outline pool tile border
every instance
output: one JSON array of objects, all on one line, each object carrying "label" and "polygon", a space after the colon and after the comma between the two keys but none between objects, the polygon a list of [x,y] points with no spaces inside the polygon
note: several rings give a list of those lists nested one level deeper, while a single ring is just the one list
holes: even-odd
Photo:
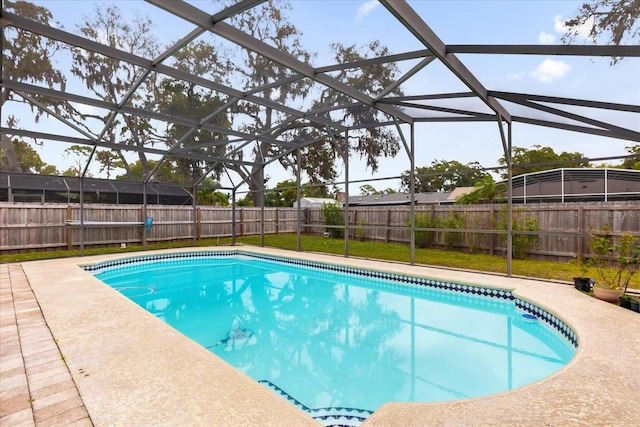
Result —
[{"label": "pool tile border", "polygon": [[136,256],[107,261],[81,266],[84,270],[96,275],[114,267],[124,267],[142,263],[171,259],[216,258],[235,256],[243,256],[299,266],[315,268],[322,270],[356,275],[365,278],[371,278],[413,285],[428,289],[434,289],[493,299],[506,302],[514,302],[517,310],[534,316],[562,336],[575,350],[578,346],[577,334],[565,323],[559,318],[546,310],[527,301],[516,297],[508,290],[426,278],[382,271],[372,270],[326,263],[237,250],[223,250],[221,251],[196,251]]}]

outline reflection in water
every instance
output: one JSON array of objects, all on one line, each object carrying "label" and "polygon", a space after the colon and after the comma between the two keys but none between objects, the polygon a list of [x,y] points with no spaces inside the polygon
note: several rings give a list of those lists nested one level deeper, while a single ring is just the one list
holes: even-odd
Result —
[{"label": "reflection in water", "polygon": [[554,332],[538,322],[525,323],[514,308],[513,303],[458,293],[440,291],[418,286],[394,285],[383,281],[259,260],[240,258],[206,259],[152,264],[148,269],[122,267],[100,274],[99,278],[116,288],[154,288],[154,293],[138,293],[130,297],[137,303],[255,379],[272,384],[309,408],[346,407],[373,410],[388,401],[440,401],[473,397],[505,391],[545,377],[565,365],[573,355],[573,349]]}]

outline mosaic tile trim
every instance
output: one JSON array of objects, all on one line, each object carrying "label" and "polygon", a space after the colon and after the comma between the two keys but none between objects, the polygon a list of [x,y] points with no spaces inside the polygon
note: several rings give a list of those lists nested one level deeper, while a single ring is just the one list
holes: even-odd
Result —
[{"label": "mosaic tile trim", "polygon": [[264,385],[291,403],[292,403],[307,413],[313,418],[318,421],[326,427],[336,427],[340,426],[349,427],[357,427],[371,415],[374,411],[354,408],[341,407],[319,408],[310,408],[303,404],[276,385],[267,380],[257,381]]},{"label": "mosaic tile trim", "polygon": [[300,266],[313,268],[354,275],[365,278],[372,278],[428,287],[447,291],[462,292],[483,297],[494,298],[511,301],[515,300],[510,291],[465,284],[441,281],[432,279],[386,272],[362,269],[353,267],[336,265],[276,256],[261,254],[246,254],[252,257],[262,259]]},{"label": "mosaic tile trim", "polygon": [[84,270],[94,274],[99,274],[110,268],[117,267],[121,267],[138,264],[171,259],[171,260],[184,259],[222,257],[235,256],[240,254],[237,250],[229,250],[227,251],[204,251],[188,252],[165,254],[145,255],[127,258],[123,258],[94,264],[81,266]]},{"label": "mosaic tile trim", "polygon": [[516,308],[526,313],[534,315],[538,320],[543,322],[563,336],[574,348],[578,348],[578,340],[574,331],[561,320],[554,315],[543,309],[527,301],[516,298],[515,300]]},{"label": "mosaic tile trim", "polygon": [[252,258],[283,263],[289,265],[313,268],[320,270],[356,275],[364,280],[368,278],[379,279],[390,282],[382,287],[391,290],[399,286],[395,282],[422,287],[427,292],[431,290],[451,291],[447,298],[452,301],[459,300],[460,303],[478,302],[478,304],[488,304],[486,300],[479,299],[471,301],[467,299],[461,299],[460,295],[483,297],[499,301],[515,302],[516,308],[530,314],[534,315],[566,339],[576,349],[578,345],[577,337],[574,331],[558,318],[545,310],[526,301],[515,298],[509,291],[466,284],[448,282],[426,278],[405,275],[330,264],[272,255],[254,253],[237,250],[225,250],[221,251],[200,251],[150,255],[119,259],[81,267],[95,275],[114,267],[121,267],[170,259],[216,258],[242,255]]}]

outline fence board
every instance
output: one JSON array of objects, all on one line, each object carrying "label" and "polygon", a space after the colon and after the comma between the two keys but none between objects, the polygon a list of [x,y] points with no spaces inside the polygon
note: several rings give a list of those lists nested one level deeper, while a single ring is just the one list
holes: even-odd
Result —
[{"label": "fence board", "polygon": [[[84,221],[104,222],[103,226],[85,226],[83,232],[80,227],[67,225],[67,219],[80,220],[80,205],[74,204],[0,203],[0,252],[78,247],[82,241],[86,248],[99,245],[142,244],[142,225],[118,225],[119,223],[144,222],[144,205],[131,205],[85,204]],[[623,202],[559,203],[514,205],[514,217],[523,220],[530,217],[537,218],[540,233],[537,247],[529,254],[550,258],[561,259],[589,255],[586,234],[590,228],[597,230],[608,224],[615,235],[629,232],[640,237],[640,201]],[[153,219],[153,226],[147,234],[147,243],[202,238],[230,237],[233,233],[232,212],[229,207],[207,207],[148,205],[145,214]],[[499,229],[504,219],[504,205],[483,205],[455,206],[416,206],[416,215],[429,215],[443,220],[457,212],[465,218],[463,227],[477,232],[464,232],[456,246],[461,250],[495,253],[504,252],[504,239],[492,231]],[[409,243],[410,238],[408,227],[410,211],[409,207],[349,207],[349,236],[383,242]],[[264,208],[264,234],[296,233],[298,224],[298,212],[296,208]],[[235,230],[237,236],[261,234],[262,222],[261,208],[237,208]],[[303,208],[301,212],[300,224],[302,233],[319,235],[326,231],[320,208]],[[435,246],[445,246],[448,232],[434,231]]]}]

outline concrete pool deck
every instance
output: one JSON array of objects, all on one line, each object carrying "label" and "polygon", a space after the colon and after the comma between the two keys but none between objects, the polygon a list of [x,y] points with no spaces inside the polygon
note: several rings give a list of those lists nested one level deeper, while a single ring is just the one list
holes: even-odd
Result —
[{"label": "concrete pool deck", "polygon": [[[150,253],[143,252],[7,264],[1,265],[2,310],[0,371],[1,425],[76,425],[125,426],[178,425],[315,426],[320,425],[296,407],[231,367],[207,350],[182,335],[114,290],[103,284],[78,266]],[[569,286],[538,281],[325,255],[241,246],[231,248],[329,263],[509,289],[518,297],[532,302],[560,318],[578,334],[579,346],[574,359],[562,370],[536,383],[508,392],[480,398],[440,403],[389,403],[377,410],[362,426],[499,425],[638,425],[640,418],[640,315],[584,295]],[[195,248],[152,252],[167,253],[206,250]],[[210,250],[226,250],[230,247],[215,247]],[[34,357],[42,362],[33,364]]]}]

